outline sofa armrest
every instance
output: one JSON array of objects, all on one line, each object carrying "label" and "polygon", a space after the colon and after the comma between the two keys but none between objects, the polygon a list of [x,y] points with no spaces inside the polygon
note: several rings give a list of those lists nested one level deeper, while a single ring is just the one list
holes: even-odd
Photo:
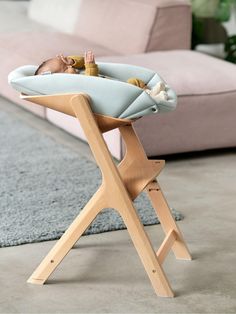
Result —
[{"label": "sofa armrest", "polygon": [[146,52],[161,50],[188,49],[190,49],[191,45],[192,18],[191,8],[191,4],[189,0],[148,0],[156,4],[156,14],[154,22],[150,33],[149,40],[146,47]]}]

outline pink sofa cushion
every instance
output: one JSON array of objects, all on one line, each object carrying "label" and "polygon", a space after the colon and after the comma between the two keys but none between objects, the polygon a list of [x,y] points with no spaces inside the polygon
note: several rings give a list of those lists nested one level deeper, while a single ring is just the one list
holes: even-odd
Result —
[{"label": "pink sofa cushion", "polygon": [[174,49],[187,49],[190,47],[191,25],[191,7],[188,0],[149,0],[145,1],[137,0],[82,0],[79,11],[78,20],[75,29],[75,33],[81,37],[90,39],[90,40],[122,54],[129,54],[140,53],[148,51]]},{"label": "pink sofa cushion", "polygon": [[[14,67],[16,63],[20,66],[26,64],[38,64],[47,59],[56,55],[57,54],[62,53],[66,55],[79,54],[83,55],[85,50],[89,49],[93,50],[96,56],[101,56],[114,55],[115,53],[114,51],[110,50],[88,40],[74,36],[57,32],[19,32],[21,33],[15,32],[17,33],[0,34],[0,42],[4,43],[3,48],[3,52],[6,48],[6,54],[5,58],[9,59],[11,63],[14,57]],[[11,58],[9,58],[9,50],[10,52]]]},{"label": "pink sofa cushion", "polygon": [[115,0],[84,0],[81,5],[75,32],[81,37],[87,38],[96,43],[104,46],[122,54],[130,54],[145,51],[149,36],[150,30],[153,24],[156,12],[154,7],[145,3],[139,3],[134,1],[122,0],[117,1]]},{"label": "pink sofa cushion", "polygon": [[98,61],[116,62],[132,64],[139,66],[144,66],[153,70],[159,74],[176,91],[178,96],[187,96],[202,95],[200,96],[236,91],[236,65],[198,52],[185,50],[176,50],[172,51],[160,51],[130,56],[100,57]]}]

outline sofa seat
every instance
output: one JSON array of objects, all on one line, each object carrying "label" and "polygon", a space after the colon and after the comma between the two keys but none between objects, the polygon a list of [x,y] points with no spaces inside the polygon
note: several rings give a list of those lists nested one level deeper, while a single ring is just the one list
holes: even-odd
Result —
[{"label": "sofa seat", "polygon": [[[4,46],[0,46],[0,58],[5,61],[2,63],[0,80],[1,94],[6,97],[39,115],[45,118],[45,109],[39,106],[34,105],[29,108],[29,104],[19,99],[19,95],[7,84],[7,77],[9,72],[20,66],[28,64],[36,65],[47,59],[52,57],[59,53],[70,54],[83,54],[85,50],[89,49],[93,50],[96,56],[101,56],[114,55],[114,52],[95,43],[85,39],[70,35],[57,32],[26,32],[19,32],[0,33],[0,42],[4,42]],[[49,41],[51,45],[47,45]]]},{"label": "sofa seat", "polygon": [[219,148],[220,147],[234,147],[236,144],[236,126],[235,122],[236,112],[236,65],[193,51],[178,50],[180,51],[174,51],[156,52],[131,56],[99,58],[111,62],[117,62],[128,63],[151,68],[156,71],[171,85],[178,95],[178,104],[174,113],[154,117],[150,116],[139,120],[135,123],[136,130],[143,144],[148,155],[151,156],[182,152]]},{"label": "sofa seat", "polygon": [[97,58],[98,60],[112,62],[128,63],[151,68],[159,73],[175,90],[179,96],[210,95],[217,93],[224,93],[236,91],[236,65],[195,51],[183,50],[175,50],[171,51],[165,51],[151,52],[147,54],[140,54],[129,56],[113,56]]}]

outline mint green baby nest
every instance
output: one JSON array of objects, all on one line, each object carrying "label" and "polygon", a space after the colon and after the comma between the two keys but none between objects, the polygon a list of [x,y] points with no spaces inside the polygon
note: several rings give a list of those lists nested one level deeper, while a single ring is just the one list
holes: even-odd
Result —
[{"label": "mint green baby nest", "polygon": [[111,77],[111,79],[101,77],[87,76],[80,74],[75,74],[57,73],[46,75],[39,75],[35,76],[34,74],[38,66],[32,65],[21,66],[10,73],[8,77],[9,84],[18,91],[27,95],[48,95],[70,93],[78,93],[82,92],[88,94],[91,99],[91,105],[93,112],[100,114],[123,119],[132,119],[141,117],[145,115],[166,112],[176,109],[177,97],[173,89],[166,85],[166,91],[168,96],[167,100],[156,101],[142,89],[126,82],[129,78],[134,77],[143,80],[150,89],[156,85],[160,80],[166,84],[158,74],[151,70],[137,66],[125,64],[109,63],[97,62],[99,69],[99,74],[103,76]]}]

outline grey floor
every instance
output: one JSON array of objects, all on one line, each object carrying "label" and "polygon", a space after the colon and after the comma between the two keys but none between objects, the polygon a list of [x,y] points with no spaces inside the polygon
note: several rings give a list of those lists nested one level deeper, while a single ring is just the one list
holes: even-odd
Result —
[{"label": "grey floor", "polygon": [[[189,262],[175,260],[172,253],[168,256],[164,267],[176,295],[173,299],[156,297],[136,252],[126,231],[119,231],[82,237],[75,247],[67,256],[44,287],[27,284],[26,280],[55,242],[53,241],[0,249],[0,313],[236,313],[236,151],[232,149],[227,151],[168,161],[159,179],[170,205],[184,213],[185,219],[179,223],[193,256],[193,261]],[[74,147],[85,155],[91,158],[87,145],[46,122],[0,98],[0,110],[4,110],[32,125],[64,145]],[[145,228],[156,249],[161,242],[163,235],[160,225]]]}]

